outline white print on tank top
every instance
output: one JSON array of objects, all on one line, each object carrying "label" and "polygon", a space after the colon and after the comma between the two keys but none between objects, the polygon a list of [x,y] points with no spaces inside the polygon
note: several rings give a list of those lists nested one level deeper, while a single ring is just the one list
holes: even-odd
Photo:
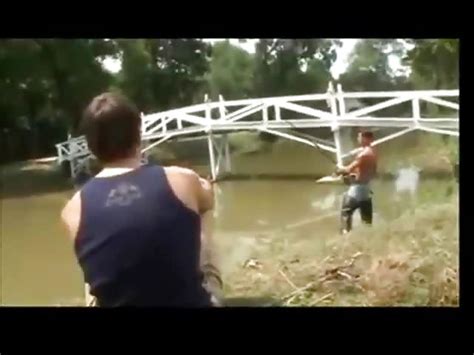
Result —
[{"label": "white print on tank top", "polygon": [[142,196],[140,189],[136,186],[132,184],[128,183],[120,183],[117,187],[110,190],[105,206],[107,207],[116,206],[128,206],[132,204],[134,200],[140,199]]}]

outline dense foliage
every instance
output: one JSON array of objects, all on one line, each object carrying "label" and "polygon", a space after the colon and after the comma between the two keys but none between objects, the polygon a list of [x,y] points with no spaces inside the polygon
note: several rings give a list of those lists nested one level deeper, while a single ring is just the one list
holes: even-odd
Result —
[{"label": "dense foliage", "polygon": [[[20,39],[2,39],[0,44],[0,136],[3,162],[55,154],[54,144],[66,139],[68,133],[75,135],[83,108],[92,97],[106,90],[120,91],[128,96],[146,113],[202,102],[206,92],[212,100],[218,100],[218,95],[231,99],[324,92],[332,79],[331,68],[337,58],[337,47],[341,45],[340,40],[314,39],[261,39],[256,42],[255,53],[251,54],[227,41],[217,42],[213,45],[200,39]],[[419,88],[441,89],[457,88],[459,78],[459,46],[457,40],[383,40],[372,39],[359,41],[350,56],[348,69],[339,79],[346,91],[359,90],[385,90]],[[121,59],[122,66],[120,72],[112,73],[106,70],[102,62],[108,58]],[[390,56],[400,58],[403,64],[412,71],[408,74],[394,71],[389,64]]]}]

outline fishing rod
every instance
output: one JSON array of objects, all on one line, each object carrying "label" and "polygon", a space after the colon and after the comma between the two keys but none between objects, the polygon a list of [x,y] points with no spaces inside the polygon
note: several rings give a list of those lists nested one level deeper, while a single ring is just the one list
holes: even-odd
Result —
[{"label": "fishing rod", "polygon": [[[301,136],[303,136],[311,141],[314,145],[321,153],[321,154],[333,163],[337,167],[339,166],[338,165],[337,161],[318,145],[318,139],[310,135],[299,133],[301,132],[295,132]],[[354,179],[354,174],[342,174],[342,176],[344,184],[348,185],[350,184],[352,179]],[[296,130],[297,128],[291,121],[284,119],[280,119],[283,121],[288,123],[292,128]],[[338,174],[337,175],[335,171],[330,177],[335,179]]]}]

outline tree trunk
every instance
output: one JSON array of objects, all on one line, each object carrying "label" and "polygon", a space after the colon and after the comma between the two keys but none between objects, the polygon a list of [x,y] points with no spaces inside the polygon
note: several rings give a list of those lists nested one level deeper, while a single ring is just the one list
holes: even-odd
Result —
[{"label": "tree trunk", "polygon": [[39,157],[39,137],[37,123],[37,113],[38,111],[37,106],[30,92],[24,92],[24,100],[27,106],[28,118],[30,129],[30,133],[29,135],[31,140],[28,145],[29,149],[28,150],[28,156],[31,160]]},{"label": "tree trunk", "polygon": [[[56,55],[53,48],[47,43],[43,40],[37,40],[37,42],[41,48],[43,57],[47,63],[50,68],[54,83],[55,83],[58,101],[58,105],[61,109],[64,114],[70,114],[68,107],[68,101],[66,93],[68,92],[67,85],[65,80],[65,76],[59,67],[57,61]],[[68,123],[68,127],[71,128],[75,131],[75,124],[73,117],[69,117]]]}]

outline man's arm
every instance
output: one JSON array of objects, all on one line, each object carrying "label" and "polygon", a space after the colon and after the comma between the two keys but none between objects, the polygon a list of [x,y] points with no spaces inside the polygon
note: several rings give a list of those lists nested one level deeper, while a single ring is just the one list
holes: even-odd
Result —
[{"label": "man's arm", "polygon": [[169,181],[173,190],[179,199],[191,208],[200,214],[213,209],[214,205],[214,197],[212,185],[210,181],[199,177],[197,173],[190,169],[180,167],[176,167],[166,167],[165,170]]},{"label": "man's arm", "polygon": [[[70,199],[61,212],[61,222],[65,227],[71,239],[75,239],[76,238],[80,222],[81,209],[81,205],[80,192],[76,192],[76,193],[71,200]],[[90,288],[89,284],[85,283],[85,306],[96,306],[96,298],[90,294]]]},{"label": "man's arm", "polygon": [[199,213],[202,214],[206,213],[214,208],[214,193],[213,189],[212,182],[206,179],[200,177],[196,174],[198,180],[198,184],[196,184],[196,187],[198,202]]},{"label": "man's arm", "polygon": [[362,156],[358,156],[353,162],[347,166],[338,167],[336,170],[336,174],[341,175],[343,175],[352,173],[355,169],[361,165]]},{"label": "man's arm", "polygon": [[75,239],[76,237],[80,222],[81,210],[81,204],[80,193],[76,192],[72,199],[66,204],[61,213],[61,219],[62,223],[65,227],[71,239]]}]

